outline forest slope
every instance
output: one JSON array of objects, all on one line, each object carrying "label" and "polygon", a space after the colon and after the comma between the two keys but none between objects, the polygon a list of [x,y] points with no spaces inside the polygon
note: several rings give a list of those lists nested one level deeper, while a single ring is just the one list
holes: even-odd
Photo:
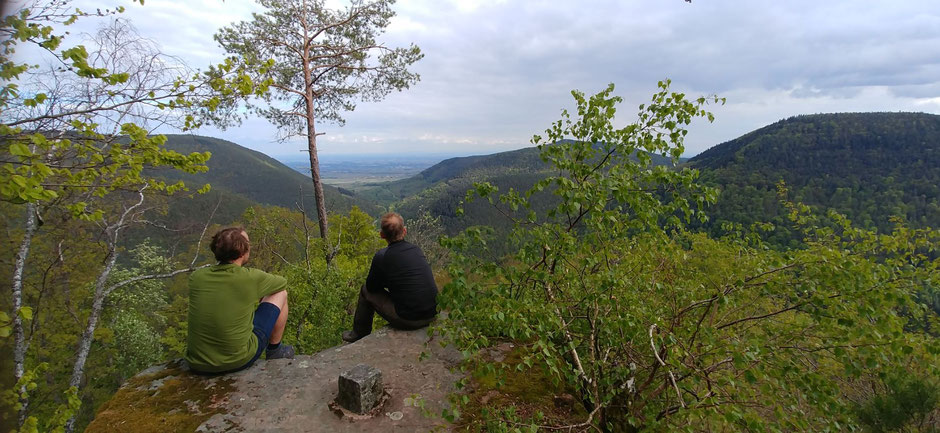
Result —
[{"label": "forest slope", "polygon": [[[772,124],[711,148],[686,162],[701,171],[701,180],[722,190],[718,202],[708,210],[710,221],[703,228],[715,234],[723,233],[722,223],[731,222],[747,225],[760,221],[773,222],[777,228],[769,237],[777,244],[794,244],[796,237],[788,228],[784,209],[777,196],[777,185],[781,180],[788,186],[790,199],[803,202],[823,213],[830,208],[842,213],[862,226],[886,231],[891,229],[891,216],[900,216],[916,227],[940,226],[940,116],[920,113],[839,113],[796,116]],[[474,182],[489,181],[504,191],[510,188],[525,189],[548,174],[549,167],[540,159],[538,148],[531,147],[497,154],[447,159],[408,179],[374,185],[359,194],[393,207],[410,219],[426,213],[441,219],[445,232],[454,233],[471,224],[488,223],[501,219],[495,209],[479,203],[469,204],[464,216],[457,215],[456,209]],[[667,163],[663,157],[656,163]]]},{"label": "forest slope", "polygon": [[[490,225],[498,229],[504,228],[508,221],[492,206],[479,202],[465,203],[464,214],[458,215],[457,209],[475,182],[488,182],[496,186],[502,191],[512,189],[524,191],[551,173],[550,165],[542,161],[538,147],[530,147],[487,155],[451,158],[443,161],[410,178],[384,183],[379,183],[362,190],[360,194],[393,208],[407,218],[414,218],[426,213],[435,218],[439,218],[445,233],[453,234],[471,225],[483,224]],[[543,192],[537,206],[548,209],[555,200],[550,194]],[[670,164],[668,158],[653,154],[654,164]]]},{"label": "forest slope", "polygon": [[543,171],[546,167],[539,157],[538,149],[534,147],[486,155],[479,155],[446,159],[409,178],[389,182],[377,183],[369,185],[361,191],[362,195],[373,199],[379,202],[389,204],[415,195],[441,182],[447,183],[459,178],[484,177],[488,174],[497,174],[504,176],[522,172]]},{"label": "forest slope", "polygon": [[[783,181],[789,190],[789,198],[821,210],[830,208],[845,214],[859,225],[884,231],[891,230],[891,216],[902,217],[915,227],[940,226],[940,116],[921,113],[840,113],[796,116],[777,122],[733,140],[713,147],[690,160],[692,166],[701,170],[703,181],[718,187],[722,190],[717,204],[710,209],[710,230],[715,231],[726,221],[748,224],[757,221],[769,221],[784,226],[785,211],[778,201],[776,183]],[[773,235],[780,242],[789,242],[794,237],[783,228]]]},{"label": "forest slope", "polygon": [[[296,210],[301,203],[311,218],[315,218],[315,201],[311,179],[264,154],[222,139],[193,135],[167,135],[167,147],[180,153],[201,152],[211,152],[207,172],[191,174],[175,170],[158,171],[154,175],[171,181],[182,180],[192,192],[207,183],[212,187],[207,194],[192,194],[191,198],[169,198],[163,201],[164,214],[152,218],[161,225],[177,230],[178,235],[192,234],[200,232],[211,215],[211,223],[225,225],[244,222],[241,217],[247,208],[258,205],[275,206]],[[323,185],[327,212],[347,213],[354,205],[374,217],[382,211],[372,201],[328,185]],[[137,244],[145,238],[150,238],[159,243],[179,240],[180,236],[168,237],[159,229],[153,226],[136,227],[128,233],[127,241],[129,245]]]},{"label": "forest slope", "polygon": [[[312,207],[314,202],[312,184],[310,178],[301,174],[269,156],[228,141],[215,138],[192,135],[167,135],[167,147],[182,153],[211,151],[212,155],[208,163],[209,171],[205,173],[189,174],[176,171],[161,173],[168,178],[184,180],[187,184],[195,186],[207,183],[211,184],[213,190],[219,189],[240,195],[252,201],[262,204],[293,208],[303,193],[303,201]],[[325,185],[324,190],[328,211],[347,211],[351,206],[356,205],[371,212],[372,202],[341,192],[335,187]]]}]

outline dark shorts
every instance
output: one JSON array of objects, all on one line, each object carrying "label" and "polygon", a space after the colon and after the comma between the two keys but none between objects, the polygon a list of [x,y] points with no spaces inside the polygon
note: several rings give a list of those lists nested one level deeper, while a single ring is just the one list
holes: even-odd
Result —
[{"label": "dark shorts", "polygon": [[248,365],[257,360],[266,348],[270,339],[272,333],[277,320],[280,314],[280,309],[276,305],[266,302],[261,302],[255,311],[255,315],[253,321],[253,333],[257,336],[258,342],[258,348],[254,356]]},{"label": "dark shorts", "polygon": [[272,332],[280,313],[280,308],[271,303],[265,302],[261,302],[255,311],[253,322],[253,333],[257,336],[258,344],[256,352],[250,360],[246,364],[234,369],[216,373],[207,373],[197,372],[195,373],[212,375],[225,374],[243,370],[251,366],[254,362],[258,360],[267,347]]}]

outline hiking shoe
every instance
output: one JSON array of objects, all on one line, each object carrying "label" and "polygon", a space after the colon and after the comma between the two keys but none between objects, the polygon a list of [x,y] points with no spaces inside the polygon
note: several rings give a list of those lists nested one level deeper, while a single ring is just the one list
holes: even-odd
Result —
[{"label": "hiking shoe", "polygon": [[348,331],[343,331],[341,336],[342,340],[348,343],[352,343],[355,342],[364,337],[365,336],[360,336],[355,333],[355,332],[351,330],[346,330]]},{"label": "hiking shoe", "polygon": [[271,350],[266,350],[266,360],[279,359],[293,359],[295,354],[295,350],[291,345],[281,344],[277,349]]}]

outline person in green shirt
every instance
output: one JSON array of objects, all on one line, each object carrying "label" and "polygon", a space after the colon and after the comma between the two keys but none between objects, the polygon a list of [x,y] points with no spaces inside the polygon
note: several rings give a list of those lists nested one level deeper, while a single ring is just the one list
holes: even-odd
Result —
[{"label": "person in green shirt", "polygon": [[250,256],[250,243],[247,232],[242,227],[231,227],[219,231],[213,237],[210,247],[219,263],[214,266],[200,269],[192,273],[189,280],[189,301],[187,346],[185,358],[193,372],[205,374],[222,374],[241,370],[250,367],[265,351],[267,360],[281,358],[293,358],[294,350],[290,345],[280,344],[288,317],[287,282],[285,278],[244,266]]}]

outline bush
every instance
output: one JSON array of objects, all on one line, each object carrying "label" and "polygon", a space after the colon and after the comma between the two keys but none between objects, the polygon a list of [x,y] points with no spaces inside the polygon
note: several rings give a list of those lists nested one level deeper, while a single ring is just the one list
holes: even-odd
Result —
[{"label": "bush", "polygon": [[[590,98],[573,91],[578,107],[575,119],[566,112],[547,131],[547,138],[535,137],[544,158],[558,172],[524,192],[510,190],[500,196],[494,186],[480,183],[468,196],[480,196],[513,220],[512,254],[496,263],[487,258],[487,228],[472,228],[445,242],[453,249],[452,282],[443,289],[442,305],[451,312],[444,329],[466,351],[484,348],[497,339],[512,339],[527,349],[523,366],[537,366],[575,392],[589,413],[577,428],[595,426],[606,431],[799,431],[842,430],[857,425],[847,393],[854,380],[882,376],[902,365],[927,365],[927,374],[936,378],[940,345],[924,334],[903,332],[908,317],[899,312],[914,305],[910,291],[920,283],[936,277],[938,232],[900,227],[890,236],[857,229],[835,213],[826,217],[837,224],[823,227],[804,205],[787,204],[795,229],[804,233],[806,249],[778,253],[764,247],[756,233],[720,239],[686,232],[682,226],[692,218],[705,219],[700,207],[715,198],[718,192],[696,185],[697,171],[654,166],[649,155],[655,152],[679,160],[686,126],[695,116],[712,117],[702,107],[706,100],[688,101],[683,94],[668,91],[668,80],[648,105],[641,105],[637,122],[617,129],[612,124],[619,98],[610,96],[612,87]],[[550,187],[560,203],[542,216],[532,211],[531,196]]]}]

